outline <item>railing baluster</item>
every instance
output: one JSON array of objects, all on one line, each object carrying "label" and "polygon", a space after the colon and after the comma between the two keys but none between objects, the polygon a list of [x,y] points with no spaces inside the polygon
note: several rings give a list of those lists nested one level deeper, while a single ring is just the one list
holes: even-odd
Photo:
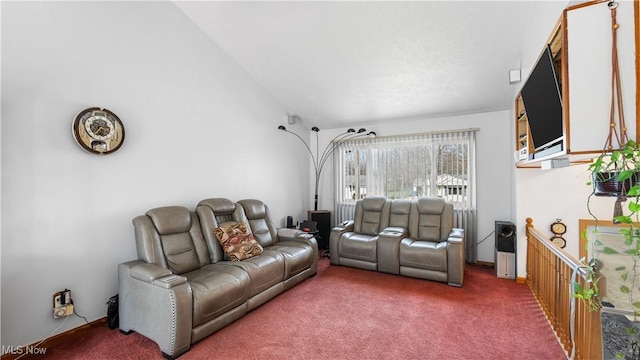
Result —
[{"label": "railing baluster", "polygon": [[[590,311],[587,304],[578,299],[574,299],[571,290],[571,281],[574,271],[578,271],[576,281],[587,289],[590,285],[586,280],[585,273],[579,269],[580,265],[579,261],[563,250],[554,245],[541,233],[534,228],[532,219],[528,217],[526,228],[527,247],[526,282],[537,300],[566,353],[570,354],[575,346],[574,358],[580,360],[602,360],[601,324],[599,311]],[[575,306],[574,329],[573,340],[571,334],[571,307],[573,302]]]}]

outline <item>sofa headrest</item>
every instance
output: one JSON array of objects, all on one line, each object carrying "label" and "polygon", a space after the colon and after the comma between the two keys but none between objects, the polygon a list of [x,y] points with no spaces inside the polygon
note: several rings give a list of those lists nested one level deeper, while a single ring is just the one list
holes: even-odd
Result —
[{"label": "sofa headrest", "polygon": [[407,215],[410,213],[411,205],[411,200],[405,199],[393,199],[391,205],[391,214],[398,215]]},{"label": "sofa headrest", "polygon": [[210,208],[214,213],[218,214],[233,213],[235,210],[236,204],[230,200],[225,198],[212,198],[210,199],[206,199],[199,202],[197,206],[206,206]]},{"label": "sofa headrest", "polygon": [[433,197],[422,197],[417,200],[417,206],[419,213],[424,214],[440,214],[444,211],[445,201],[443,198]]},{"label": "sofa headrest", "polygon": [[245,199],[240,202],[245,211],[246,216],[248,220],[260,219],[266,217],[266,213],[267,213],[265,204],[259,200],[249,199]]},{"label": "sofa headrest", "polygon": [[188,232],[191,227],[191,212],[186,207],[178,206],[169,206],[165,207],[161,207],[149,210],[145,213],[151,220],[160,235],[164,235]]},{"label": "sofa headrest", "polygon": [[386,197],[378,196],[373,196],[371,197],[367,197],[362,200],[362,206],[363,210],[368,211],[382,211],[384,205],[387,200]]}]

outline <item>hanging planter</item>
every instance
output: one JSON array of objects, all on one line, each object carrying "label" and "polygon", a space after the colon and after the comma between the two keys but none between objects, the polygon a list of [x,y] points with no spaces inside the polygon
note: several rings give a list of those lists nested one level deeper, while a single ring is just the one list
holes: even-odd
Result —
[{"label": "hanging planter", "polygon": [[[593,250],[592,259],[580,259],[590,283],[589,288],[577,286],[573,296],[586,302],[591,310],[600,311],[602,327],[603,359],[625,359],[640,360],[640,294],[638,284],[640,280],[640,231],[638,227],[640,223],[640,186],[639,182],[640,162],[640,147],[635,140],[628,139],[623,110],[617,51],[617,30],[619,26],[616,19],[617,2],[614,0],[607,3],[611,13],[612,57],[611,90],[611,105],[607,138],[601,154],[589,165],[588,170],[591,174],[591,180],[588,184],[594,187],[587,201],[587,210],[596,221],[596,227],[589,245]],[[620,226],[619,237],[615,243],[607,244],[598,229],[598,219],[590,209],[590,200],[593,195],[616,197],[613,212],[612,222]],[[616,309],[603,302],[602,294],[611,299],[626,299],[625,306],[619,303]],[[602,284],[607,290],[600,294],[599,280],[609,268],[609,279]],[[613,258],[627,260],[623,265],[618,261],[612,261]],[[609,259],[601,262],[598,257]],[[627,202],[626,207],[622,206],[622,202]]]},{"label": "hanging planter", "polygon": [[592,173],[592,181],[594,193],[595,196],[622,197],[626,197],[629,191],[638,181],[639,176],[637,172],[631,172],[630,177],[623,180],[619,178],[627,176],[622,172],[612,171],[614,172],[598,172]]}]

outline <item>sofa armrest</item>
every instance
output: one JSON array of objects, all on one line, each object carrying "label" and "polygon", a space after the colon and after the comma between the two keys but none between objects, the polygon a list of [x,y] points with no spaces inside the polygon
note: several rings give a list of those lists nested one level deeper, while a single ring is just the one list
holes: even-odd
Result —
[{"label": "sofa armrest", "polygon": [[129,273],[132,278],[148,283],[153,284],[156,280],[167,277],[172,276],[176,276],[178,275],[173,275],[171,271],[165,268],[159,266],[155,264],[148,263],[140,261],[132,265],[129,269]]},{"label": "sofa armrest", "polygon": [[352,220],[347,220],[349,221],[345,221],[335,226],[332,230],[332,232],[335,231],[344,232],[353,231],[354,223],[354,221]]},{"label": "sofa armrest", "polygon": [[341,236],[346,232],[353,231],[354,227],[354,221],[350,220],[341,223],[335,226],[332,230],[330,234],[329,243],[330,263],[333,265],[339,265],[339,258],[338,247]]},{"label": "sofa armrest", "polygon": [[448,284],[454,286],[462,286],[463,282],[465,259],[464,229],[458,228],[453,228],[447,240],[448,246],[447,250],[448,262]]},{"label": "sofa armrest", "polygon": [[191,341],[192,317],[193,310],[192,305],[193,300],[191,287],[183,276],[174,275],[168,270],[154,264],[150,264],[140,260],[125,262],[118,265],[119,310],[119,327],[123,332],[135,331],[151,339],[157,343],[163,353],[169,356],[176,357],[189,349]]},{"label": "sofa armrest", "polygon": [[459,243],[463,242],[464,236],[464,229],[460,228],[453,228],[449,234],[447,241],[450,243]]},{"label": "sofa armrest", "polygon": [[283,241],[294,241],[299,240],[305,241],[306,239],[313,238],[313,235],[298,229],[283,228],[279,228],[277,231],[278,240]]},{"label": "sofa armrest", "polygon": [[401,227],[387,227],[378,234],[378,255],[377,253],[378,261],[378,271],[396,274],[400,274],[399,255],[400,241],[408,235],[408,230]]},{"label": "sofa armrest", "polygon": [[313,275],[317,273],[318,252],[319,252],[316,238],[311,234],[300,230],[294,229],[284,228],[277,229],[278,241],[287,241],[300,242],[305,244],[311,247],[313,252],[313,262],[310,268]]},{"label": "sofa armrest", "polygon": [[406,228],[400,227],[387,227],[380,232],[379,235],[382,235],[390,237],[405,237],[408,235],[408,231]]}]

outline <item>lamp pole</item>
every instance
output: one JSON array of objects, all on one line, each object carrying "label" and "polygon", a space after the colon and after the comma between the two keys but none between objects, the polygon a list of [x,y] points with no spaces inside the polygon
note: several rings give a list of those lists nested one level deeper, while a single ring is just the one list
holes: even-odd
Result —
[{"label": "lamp pole", "polygon": [[377,136],[375,132],[371,131],[367,133],[365,128],[361,128],[357,131],[351,127],[343,133],[339,134],[332,139],[321,154],[319,152],[318,132],[321,130],[317,127],[313,126],[310,130],[316,133],[316,144],[315,155],[308,143],[301,137],[297,134],[288,130],[283,125],[279,125],[278,129],[296,136],[304,145],[311,157],[315,173],[314,210],[318,210],[318,194],[319,182],[322,171],[327,161],[331,156],[339,144],[352,139],[365,136],[373,137]]}]

